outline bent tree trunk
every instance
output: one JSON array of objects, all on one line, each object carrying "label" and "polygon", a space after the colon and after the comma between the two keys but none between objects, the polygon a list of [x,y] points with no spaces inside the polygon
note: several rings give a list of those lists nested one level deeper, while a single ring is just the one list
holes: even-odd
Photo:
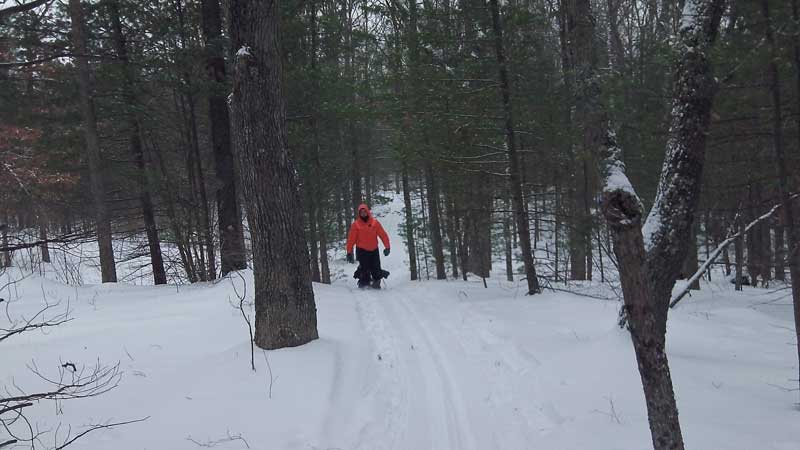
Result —
[{"label": "bent tree trunk", "polygon": [[83,123],[87,157],[90,173],[91,190],[94,203],[102,282],[116,282],[117,278],[112,241],[112,230],[105,195],[104,167],[99,140],[94,102],[92,96],[91,77],[87,54],[87,34],[83,7],[80,0],[69,0],[69,11],[71,23],[71,37],[75,58],[81,115]]},{"label": "bent tree trunk", "polygon": [[626,175],[614,132],[610,127],[597,74],[597,49],[590,0],[575,0],[569,13],[575,16],[571,50],[576,76],[576,118],[584,134],[584,142],[597,153],[603,184],[603,213],[611,231],[619,266],[625,309],[644,391],[654,450],[682,450],[684,446],[665,347],[667,313],[671,292],[687,254],[699,192],[712,104],[716,88],[707,54],[714,41],[724,7],[724,0],[687,0],[677,41],[671,118],[665,159],[653,209],[643,227],[643,205]]},{"label": "bent tree trunk", "polygon": [[287,141],[285,106],[282,89],[282,70],[278,31],[279,16],[278,3],[249,0],[231,0],[230,5],[230,32],[233,48],[237,50],[230,106],[237,167],[241,180],[253,244],[255,293],[255,344],[262,348],[271,349],[298,346],[318,338],[316,311],[309,264],[309,255],[303,227],[297,225],[297,215],[303,211],[296,172],[290,156]]}]

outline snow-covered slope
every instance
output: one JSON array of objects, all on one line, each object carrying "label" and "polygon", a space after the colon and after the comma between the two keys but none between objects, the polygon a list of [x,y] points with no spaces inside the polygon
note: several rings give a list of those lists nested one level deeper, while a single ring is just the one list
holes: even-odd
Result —
[{"label": "snow-covered slope", "polygon": [[[358,291],[352,279],[341,279],[331,286],[315,285],[321,339],[300,348],[256,353],[257,372],[251,372],[247,330],[238,310],[230,304],[251,278],[249,272],[213,285],[167,286],[94,285],[74,288],[32,275],[3,291],[11,318],[36,313],[43,301],[68,303],[75,320],[44,332],[33,332],[0,342],[0,383],[32,391],[43,385],[25,366],[33,364],[50,375],[65,361],[88,365],[119,362],[125,374],[118,388],[97,398],[64,402],[58,415],[53,404],[39,404],[29,413],[43,429],[69,423],[76,427],[90,423],[150,417],[144,422],[88,435],[76,445],[83,450],[196,449],[199,443],[221,449],[359,449],[438,450],[459,449],[607,449],[634,450],[650,448],[644,401],[629,337],[615,326],[617,303],[558,293],[526,298],[514,284],[491,279],[487,290],[480,281],[441,281],[409,282],[402,244],[398,236],[401,205],[396,201],[376,211],[393,239],[394,252],[382,262],[392,273],[383,291]],[[734,293],[725,286],[704,286],[704,291],[683,303],[670,318],[669,349],[687,448],[744,450],[761,449],[797,450],[800,439],[796,393],[785,392],[796,369],[789,308],[757,298],[763,289]],[[334,269],[351,273],[339,250]],[[226,440],[230,434],[247,440]]]}]

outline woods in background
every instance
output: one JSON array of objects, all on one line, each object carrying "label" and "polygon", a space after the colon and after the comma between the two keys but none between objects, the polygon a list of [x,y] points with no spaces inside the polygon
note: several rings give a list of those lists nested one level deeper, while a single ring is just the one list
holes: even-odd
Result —
[{"label": "woods in background", "polygon": [[[493,278],[500,267],[506,281],[525,280],[528,295],[571,281],[598,281],[620,284],[646,395],[655,449],[683,448],[665,347],[667,313],[676,279],[692,276],[713,258],[736,287],[791,281],[796,323],[800,321],[800,258],[795,196],[800,170],[800,14],[797,1],[688,0],[684,2],[620,0],[455,0],[288,0],[272,3],[237,0],[122,0],[37,2],[6,4],[0,10],[0,214],[3,266],[12,264],[12,251],[37,245],[39,262],[49,263],[51,243],[90,237],[96,241],[103,283],[119,281],[116,263],[145,256],[148,262],[135,273],[156,283],[210,281],[253,264],[256,276],[256,343],[264,349],[300,345],[317,337],[312,281],[330,283],[336,276],[328,259],[341,257],[346,230],[360,203],[379,204],[394,194],[405,206],[403,230],[411,279]],[[115,236],[130,236],[138,247],[121,252],[114,247]]]},{"label": "woods in background", "polygon": [[[431,2],[317,1],[281,2],[281,58],[283,62],[289,146],[297,165],[313,280],[328,282],[332,278],[328,259],[339,246],[357,203],[380,201],[380,191],[401,190],[407,206],[406,234],[413,277],[490,276],[493,260],[507,260],[505,276],[531,279],[530,293],[553,282],[605,278],[611,241],[597,214],[598,183],[592,151],[583,140],[570,36],[575,26],[567,1],[487,3],[472,0]],[[227,104],[233,63],[227,12],[218,1],[159,1],[143,5],[125,0],[42,4],[33,9],[4,12],[0,38],[3,140],[3,221],[12,230],[34,229],[45,238],[76,229],[96,230],[105,281],[114,280],[114,261],[133,256],[115,254],[109,242],[112,233],[142,236],[138,255],[149,255],[150,263],[141,273],[151,274],[153,282],[210,280],[243,267],[252,256],[235,175]],[[721,81],[709,138],[708,162],[692,245],[682,274],[689,275],[704,258],[703,250],[723,241],[738,222],[747,223],[780,202],[781,185],[775,175],[774,150],[783,153],[787,195],[797,166],[798,49],[793,4],[768,2],[727,2],[721,22],[720,41],[712,54]],[[648,209],[655,192],[667,134],[674,36],[681,21],[681,11],[669,2],[594,2],[596,55],[605,101],[616,125],[628,173]],[[739,265],[739,281],[762,286],[790,271],[786,219],[777,217],[757,226],[719,260],[731,275]],[[177,250],[159,255],[162,244]]]}]

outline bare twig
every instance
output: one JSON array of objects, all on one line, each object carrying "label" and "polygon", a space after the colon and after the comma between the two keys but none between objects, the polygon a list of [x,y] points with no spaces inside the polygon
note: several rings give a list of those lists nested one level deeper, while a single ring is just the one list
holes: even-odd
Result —
[{"label": "bare twig", "polygon": [[248,314],[245,311],[244,307],[246,299],[247,285],[246,281],[239,271],[235,272],[243,282],[243,292],[239,293],[233,280],[231,278],[231,281],[235,294],[239,300],[238,308],[248,328],[251,354],[251,370],[256,371],[254,360],[254,338],[252,324]]},{"label": "bare twig", "polygon": [[70,439],[70,438],[62,444],[54,448],[54,450],[61,450],[70,445],[80,438],[94,431],[102,429],[109,429],[120,426],[143,422],[149,419],[149,416],[139,419],[121,422],[98,424],[89,425],[87,429]]},{"label": "bare twig", "polygon": [[246,448],[250,448],[249,444],[240,434],[232,435],[228,429],[227,433],[227,437],[215,440],[208,440],[205,442],[200,442],[192,438],[191,436],[187,437],[187,440],[201,447],[209,448],[214,447],[222,443],[237,441],[242,441]]},{"label": "bare twig", "polygon": [[0,328],[0,342],[1,342],[15,335],[21,334],[28,331],[39,329],[54,327],[73,320],[69,316],[70,311],[68,305],[66,311],[55,316],[51,319],[46,320],[42,320],[43,315],[48,311],[58,306],[58,303],[54,304],[48,304],[29,319],[24,319],[21,325],[12,323],[11,328]]},{"label": "bare twig", "polygon": [[273,374],[269,360],[267,354],[265,350],[262,350],[263,355],[268,369],[270,379],[269,384],[269,388],[268,395],[271,400],[272,397],[272,390],[274,382]]}]

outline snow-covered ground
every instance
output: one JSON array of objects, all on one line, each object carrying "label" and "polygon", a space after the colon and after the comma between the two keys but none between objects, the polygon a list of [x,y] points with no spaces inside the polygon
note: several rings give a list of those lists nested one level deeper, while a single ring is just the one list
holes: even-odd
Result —
[{"label": "snow-covered ground", "polygon": [[[197,449],[201,445],[222,449],[396,449],[400,450],[495,449],[607,449],[634,450],[651,448],[642,391],[629,336],[615,325],[618,303],[553,292],[526,298],[520,286],[493,278],[486,290],[480,280],[410,282],[398,230],[401,208],[397,200],[376,210],[394,243],[394,252],[382,262],[392,273],[383,291],[358,291],[352,279],[341,279],[330,286],[315,285],[320,339],[301,348],[255,353],[256,372],[251,371],[247,329],[238,310],[231,305],[252,277],[248,272],[216,283],[179,286],[88,285],[74,288],[40,276],[29,276],[1,292],[11,319],[36,313],[44,302],[61,302],[56,313],[69,305],[74,320],[55,328],[19,335],[0,343],[0,382],[12,392],[41,388],[43,383],[26,368],[34,363],[42,373],[55,374],[65,361],[87,366],[119,363],[124,374],[119,387],[97,398],[63,402],[59,410],[45,402],[28,411],[42,429],[55,429],[58,423],[80,425],[150,417],[144,422],[89,434],[75,446],[84,450]],[[792,393],[796,364],[790,308],[782,293],[753,288],[738,294],[724,283],[707,285],[670,314],[668,345],[687,449],[797,450],[800,446],[796,392]],[[334,269],[350,272],[339,253]],[[12,270],[3,277],[18,278],[22,273]]]}]

